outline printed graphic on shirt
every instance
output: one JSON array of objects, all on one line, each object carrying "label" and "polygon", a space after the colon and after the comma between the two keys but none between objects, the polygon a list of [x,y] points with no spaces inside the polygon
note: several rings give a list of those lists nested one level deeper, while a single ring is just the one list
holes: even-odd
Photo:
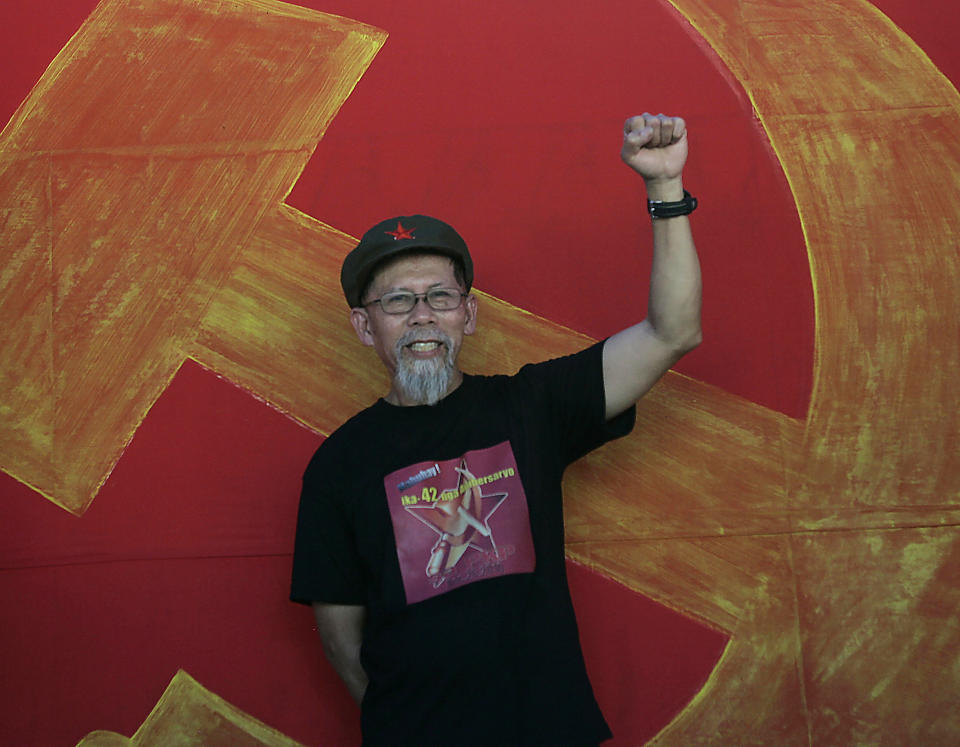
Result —
[{"label": "printed graphic on shirt", "polygon": [[506,441],[489,448],[468,452],[459,458],[438,462],[420,462],[387,475],[384,482],[395,537],[399,563],[407,601],[411,604],[479,580],[511,574],[532,572],[536,566],[526,498],[510,443]]}]

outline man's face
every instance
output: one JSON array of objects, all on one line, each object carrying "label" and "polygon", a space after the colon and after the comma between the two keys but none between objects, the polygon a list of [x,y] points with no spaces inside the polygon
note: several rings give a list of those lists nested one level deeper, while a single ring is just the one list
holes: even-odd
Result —
[{"label": "man's face", "polygon": [[[393,386],[387,400],[398,404],[431,404],[459,385],[462,377],[455,364],[465,335],[473,334],[476,326],[476,299],[471,293],[457,309],[439,311],[431,309],[424,299],[419,299],[412,310],[403,314],[386,314],[378,303],[368,303],[388,292],[401,290],[423,295],[432,288],[462,288],[455,278],[453,262],[448,257],[426,254],[414,254],[403,256],[386,264],[378,270],[363,299],[369,306],[351,309],[351,321],[362,343],[373,347],[390,374]],[[439,392],[430,395],[422,393],[438,388]]]}]

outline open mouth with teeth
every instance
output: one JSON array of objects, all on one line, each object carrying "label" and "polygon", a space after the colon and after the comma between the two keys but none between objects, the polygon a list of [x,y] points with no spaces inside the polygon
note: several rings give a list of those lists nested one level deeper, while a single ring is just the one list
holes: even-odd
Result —
[{"label": "open mouth with teeth", "polygon": [[424,330],[417,330],[409,333],[397,341],[396,350],[398,358],[402,357],[413,360],[430,360],[447,356],[452,342],[446,335],[437,330],[431,332]]},{"label": "open mouth with teeth", "polygon": [[434,353],[440,350],[444,346],[442,342],[435,340],[419,340],[410,343],[403,347],[415,355],[426,355]]},{"label": "open mouth with teeth", "polygon": [[441,345],[441,343],[437,341],[417,341],[410,344],[406,347],[415,352],[429,352],[438,349]]}]

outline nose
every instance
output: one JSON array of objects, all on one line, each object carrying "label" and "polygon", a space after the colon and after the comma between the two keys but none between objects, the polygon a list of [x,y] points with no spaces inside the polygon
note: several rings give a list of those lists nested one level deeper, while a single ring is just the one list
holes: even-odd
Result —
[{"label": "nose", "polygon": [[436,316],[434,311],[427,302],[425,294],[418,294],[416,298],[414,307],[409,313],[408,322],[412,324],[423,324],[435,322]]}]

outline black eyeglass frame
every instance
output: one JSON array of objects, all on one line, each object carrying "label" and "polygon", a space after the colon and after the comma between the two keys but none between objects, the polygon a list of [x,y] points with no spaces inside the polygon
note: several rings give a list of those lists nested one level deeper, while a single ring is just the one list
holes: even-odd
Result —
[{"label": "black eyeglass frame", "polygon": [[[424,293],[415,293],[411,291],[391,291],[376,299],[371,300],[363,304],[363,308],[378,302],[382,311],[387,314],[394,315],[407,314],[414,310],[422,298],[430,309],[434,311],[452,311],[462,307],[463,299],[470,295],[457,288],[432,288]],[[412,302],[409,307],[401,311],[388,311],[383,304],[383,299],[388,296],[398,296],[413,297]],[[430,299],[430,295],[437,292],[446,292],[459,296],[459,301],[456,305],[447,308],[434,306]]]}]

